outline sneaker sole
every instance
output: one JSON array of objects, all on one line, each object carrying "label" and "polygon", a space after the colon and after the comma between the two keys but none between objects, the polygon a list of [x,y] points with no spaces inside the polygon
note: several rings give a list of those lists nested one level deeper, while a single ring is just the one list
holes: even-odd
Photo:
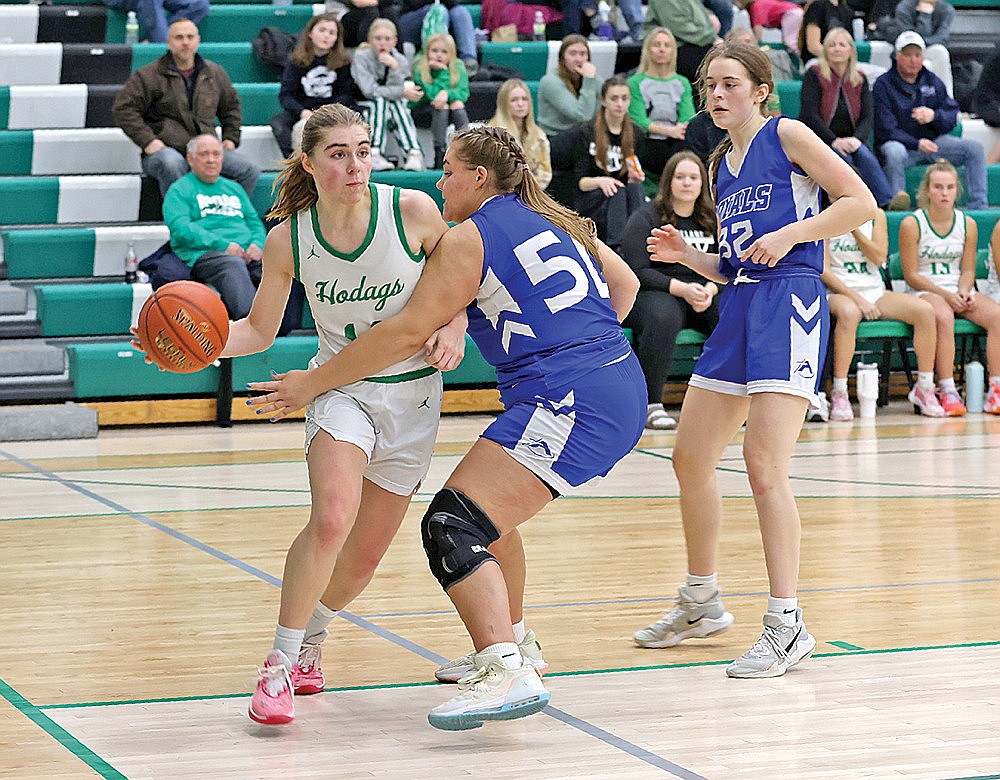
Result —
[{"label": "sneaker sole", "polygon": [[461,713],[456,715],[437,715],[432,712],[428,714],[428,723],[439,730],[453,731],[468,730],[482,727],[486,721],[497,721],[518,719],[538,713],[548,705],[551,695],[548,691],[531,698],[508,704],[497,710]]},{"label": "sneaker sole", "polygon": [[735,679],[756,679],[777,677],[783,675],[790,669],[803,661],[808,659],[814,653],[816,646],[815,638],[809,637],[813,640],[811,647],[802,655],[793,661],[786,661],[783,663],[765,670],[759,671],[754,670],[747,673],[734,672],[731,666],[727,668],[726,673],[728,677]]},{"label": "sneaker sole", "polygon": [[261,716],[254,712],[252,705],[248,710],[248,715],[251,720],[264,725],[282,725],[290,723],[294,719],[294,715],[283,715]]},{"label": "sneaker sole", "polygon": [[[457,684],[460,679],[473,671],[473,667],[467,667],[460,674],[453,670],[447,670],[440,668],[434,672],[435,679],[439,682],[449,684]],[[540,664],[532,659],[527,659],[531,664],[540,678],[542,678],[549,665],[543,661]]]},{"label": "sneaker sole", "polygon": [[298,696],[311,695],[322,693],[325,689],[325,681],[324,684],[318,686],[314,685],[303,685],[294,688],[294,695]]},{"label": "sneaker sole", "polygon": [[715,619],[707,619],[703,618],[700,625],[675,635],[669,639],[648,641],[642,640],[634,635],[633,637],[635,644],[639,647],[649,649],[658,649],[672,647],[689,638],[706,638],[723,633],[732,626],[734,619],[731,613],[725,612],[722,617]]}]

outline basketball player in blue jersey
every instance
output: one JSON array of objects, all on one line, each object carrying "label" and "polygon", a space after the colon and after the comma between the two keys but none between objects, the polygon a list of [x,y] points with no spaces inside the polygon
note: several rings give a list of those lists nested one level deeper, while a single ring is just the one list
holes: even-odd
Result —
[{"label": "basketball player in blue jersey", "polygon": [[[710,636],[726,630],[734,621],[719,599],[716,566],[721,520],[721,495],[714,475],[723,451],[745,422],[743,451],[764,547],[770,590],[762,637],[726,670],[730,677],[778,677],[813,652],[816,640],[807,633],[796,598],[800,552],[800,521],[788,474],[790,459],[810,400],[818,389],[828,336],[829,320],[823,281],[823,238],[845,234],[873,217],[876,205],[865,184],[852,169],[804,125],[791,119],[768,117],[767,102],[773,88],[768,58],[758,47],[733,42],[711,50],[702,66],[703,99],[716,125],[729,135],[713,154],[709,179],[715,184],[719,227],[719,254],[707,254],[687,245],[674,226],[654,229],[647,244],[654,260],[682,263],[727,287],[720,303],[720,321],[705,344],[684,399],[673,456],[688,556],[688,575],[675,608],[656,623],[635,633],[636,644],[646,647],[670,647],[690,637]],[[820,211],[820,189],[827,191],[830,207]]]},{"label": "basketball player in blue jersey", "polygon": [[[312,398],[306,416],[306,452],[312,503],[309,520],[288,550],[282,582],[280,608],[272,651],[268,654],[248,709],[251,720],[270,725],[286,724],[294,718],[294,694],[322,692],[325,682],[320,662],[320,648],[333,617],[364,589],[401,523],[412,496],[427,473],[438,427],[442,387],[439,368],[455,367],[463,356],[466,320],[464,313],[405,355],[361,375],[352,385]],[[448,229],[434,201],[425,193],[369,183],[372,168],[370,130],[358,113],[340,104],[319,107],[304,125],[301,153],[287,159],[271,215],[283,220],[269,232],[264,248],[262,280],[247,318],[232,323],[224,356],[259,353],[273,343],[293,277],[302,280],[319,335],[319,352],[310,365],[322,364],[379,320],[400,311],[414,290],[428,255]]]},{"label": "basketball player in blue jersey", "polygon": [[496,367],[504,412],[486,429],[431,502],[422,521],[422,536],[431,571],[454,603],[476,647],[470,673],[460,681],[461,694],[430,711],[430,724],[445,730],[475,729],[487,721],[527,716],[545,707],[550,697],[528,659],[522,657],[513,633],[505,579],[490,547],[516,533],[516,529],[557,496],[584,486],[607,474],[636,444],[645,424],[646,392],[642,371],[619,325],[634,301],[639,282],[624,261],[594,237],[591,224],[552,201],[532,178],[524,152],[510,133],[499,127],[479,127],[456,132],[447,152],[440,187],[445,200],[444,218],[459,223],[441,238],[410,300],[400,313],[379,323],[321,366],[252,385],[264,393],[252,401],[278,419],[331,388],[348,384],[418,350],[432,333],[468,306],[468,329],[485,358]]}]

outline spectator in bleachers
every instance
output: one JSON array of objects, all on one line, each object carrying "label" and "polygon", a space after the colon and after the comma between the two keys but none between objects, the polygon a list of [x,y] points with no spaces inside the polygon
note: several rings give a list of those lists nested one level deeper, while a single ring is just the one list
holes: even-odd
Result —
[{"label": "spectator in bleachers", "polygon": [[620,245],[627,220],[647,201],[642,183],[645,179],[639,158],[643,150],[644,134],[628,116],[631,94],[628,84],[622,77],[613,77],[604,82],[601,92],[601,105],[590,122],[575,127],[573,146],[574,174],[578,190],[575,201],[575,211],[594,220],[599,238],[616,251]]},{"label": "spectator in bleachers", "polygon": [[252,194],[261,172],[256,164],[236,151],[240,141],[242,118],[239,98],[225,70],[217,64],[201,57],[197,52],[200,41],[198,29],[190,20],[182,19],[170,25],[167,41],[168,52],[157,60],[133,72],[115,99],[113,110],[114,121],[142,151],[142,172],[158,181],[161,193],[165,194],[171,184],[189,171],[186,155],[188,142],[196,135],[215,132],[217,119],[221,127],[222,145],[225,151],[221,175],[240,183],[248,194]]},{"label": "spectator in bleachers", "polygon": [[442,168],[449,124],[454,126],[455,131],[467,127],[469,123],[465,105],[470,95],[467,71],[462,60],[458,58],[454,39],[448,33],[439,33],[429,37],[425,49],[415,57],[413,65],[413,82],[422,91],[422,96],[409,104],[411,109],[429,110],[432,116],[431,125],[434,147],[434,169]]},{"label": "spectator in bleachers", "polygon": [[822,56],[823,42],[831,29],[842,27],[850,31],[852,30],[854,14],[853,9],[846,0],[809,0],[805,6],[798,49],[803,60]]},{"label": "spectator in bleachers", "polygon": [[931,163],[940,157],[958,166],[965,166],[969,209],[987,208],[987,179],[983,147],[979,142],[953,137],[950,133],[956,126],[959,105],[947,92],[942,81],[923,66],[924,41],[919,34],[907,30],[896,39],[894,67],[877,79],[873,89],[876,149],[881,157],[892,193],[905,190],[905,170],[913,165]]},{"label": "spectator in bleachers", "polygon": [[984,286],[984,292],[993,300],[1000,304],[1000,269],[997,268],[1000,263],[1000,220],[994,226],[990,240],[988,259],[987,263],[988,267],[988,275],[986,283]]},{"label": "spectator in bleachers", "polygon": [[406,101],[418,100],[424,96],[422,90],[407,81],[410,75],[410,68],[405,58],[396,50],[397,34],[395,25],[387,19],[378,19],[371,24],[368,33],[368,46],[354,52],[351,70],[354,82],[368,104],[367,119],[371,129],[371,158],[374,171],[387,170],[395,167],[384,156],[386,134],[391,132],[401,150],[406,156],[403,168],[407,170],[422,170],[424,166],[423,154],[420,148],[416,128]]},{"label": "spectator in bleachers", "polygon": [[946,415],[936,396],[934,384],[935,355],[937,336],[935,313],[930,303],[906,294],[888,290],[882,272],[888,257],[888,231],[885,213],[879,209],[875,218],[847,234],[829,239],[825,246],[825,268],[821,277],[829,291],[828,298],[831,316],[835,321],[832,337],[833,377],[829,419],[835,421],[847,421],[854,418],[848,394],[848,375],[855,353],[857,328],[861,321],[892,319],[906,322],[913,327],[913,346],[917,361],[918,379],[908,398],[925,416],[942,417]]},{"label": "spectator in bleachers", "polygon": [[1000,414],[1000,305],[987,296],[977,294],[975,284],[978,227],[974,219],[955,208],[960,186],[958,174],[954,166],[946,160],[940,160],[927,168],[917,193],[918,211],[904,218],[900,226],[899,239],[900,256],[904,278],[909,292],[929,302],[935,310],[938,335],[936,361],[939,401],[948,416],[963,416],[967,410],[956,390],[953,375],[955,354],[954,317],[966,318],[987,330],[986,360],[990,378],[988,396],[984,409],[989,414]]},{"label": "spectator in bleachers", "polygon": [[[475,30],[469,10],[457,0],[442,0],[447,9],[449,21],[448,29],[453,37],[456,49],[469,75],[474,75],[478,68],[477,47],[475,37]],[[421,36],[423,21],[434,0],[403,0],[402,11],[397,24],[402,40],[412,43],[418,51],[421,47]]]},{"label": "spectator in bleachers", "polygon": [[656,28],[646,34],[643,44],[638,69],[628,80],[631,93],[629,116],[648,135],[643,160],[645,174],[658,180],[669,158],[682,148],[687,124],[695,115],[691,83],[676,71],[677,48],[673,34],[667,28]]},{"label": "spectator in bleachers", "polygon": [[506,129],[520,143],[530,170],[540,188],[545,189],[552,179],[552,170],[549,140],[535,121],[530,91],[526,83],[520,79],[509,79],[503,83],[497,95],[496,113],[486,124]]},{"label": "spectator in bleachers", "polygon": [[130,11],[135,11],[140,27],[140,40],[156,43],[163,43],[167,41],[169,25],[182,19],[187,19],[197,25],[207,16],[210,8],[210,0],[103,0],[105,6],[118,10],[126,14]]},{"label": "spectator in bleachers", "polygon": [[805,72],[802,83],[800,120],[856,169],[868,186],[881,209],[896,210],[909,210],[910,196],[904,191],[893,192],[874,152],[867,144],[873,128],[873,107],[871,94],[866,77],[857,69],[857,53],[851,33],[841,27],[828,31],[819,60]]},{"label": "spectator in bleachers", "polygon": [[753,33],[759,43],[763,39],[763,29],[780,29],[782,33],[782,40],[786,49],[800,57],[799,42],[804,13],[802,7],[788,0],[736,0],[736,4],[748,11]]},{"label": "spectator in bleachers", "polygon": [[895,18],[900,32],[911,30],[920,34],[925,43],[924,57],[930,69],[944,82],[949,94],[953,96],[953,84],[948,46],[951,27],[955,14],[955,8],[946,0],[900,0],[895,10]]},{"label": "spectator in bleachers", "polygon": [[351,71],[351,58],[345,47],[342,24],[334,14],[327,13],[311,17],[299,35],[297,44],[289,56],[281,77],[279,101],[284,110],[271,118],[270,126],[285,159],[300,147],[302,129],[314,110],[329,103],[339,103],[354,108],[356,93]]},{"label": "spectator in bleachers", "polygon": [[677,336],[683,328],[693,328],[707,335],[713,330],[718,320],[718,285],[685,266],[652,261],[645,243],[653,228],[668,224],[675,226],[688,244],[702,252],[717,253],[717,218],[705,167],[691,151],[674,154],[665,165],[656,198],[643,206],[630,217],[623,235],[620,254],[639,278],[640,289],[631,311],[622,325],[633,329],[633,346],[646,378],[648,397],[646,428],[667,430],[677,424],[662,406],[663,390],[671,364]]},{"label": "spectator in bleachers", "polygon": [[221,175],[223,164],[223,147],[214,134],[202,134],[191,139],[187,145],[187,160],[191,170],[171,185],[164,198],[163,213],[169,232],[172,251],[190,267],[192,279],[213,286],[219,293],[232,320],[241,319],[249,313],[262,271],[261,259],[266,232],[263,225],[245,190],[235,182]]},{"label": "spectator in bleachers", "polygon": [[334,14],[341,23],[345,48],[353,49],[367,41],[371,24],[378,18],[387,18],[394,22],[399,18],[399,4],[392,2],[379,2],[379,0],[326,0],[324,8],[326,14]]},{"label": "spectator in bleachers", "polygon": [[[755,34],[747,28],[737,27],[731,30],[717,45],[739,41],[760,48],[768,58],[772,71],[772,80],[775,82],[779,81],[798,80],[798,70],[793,66],[789,53],[783,49],[762,45]],[[771,116],[777,117],[781,115],[780,98],[777,91],[768,95],[768,111]]]},{"label": "spectator in bleachers", "polygon": [[713,14],[698,0],[649,0],[644,27],[648,35],[650,30],[660,27],[668,28],[673,34],[677,44],[677,56],[676,71],[693,83],[697,82],[698,70],[703,59],[715,41],[719,38],[721,27],[720,20]]},{"label": "spectator in bleachers", "polygon": [[[999,42],[985,64],[974,94],[973,103],[973,111],[990,126],[994,128],[1000,128],[1000,44]],[[1000,163],[1000,140],[987,153],[986,164],[993,164]]]},{"label": "spectator in bleachers", "polygon": [[540,127],[550,140],[580,123],[591,120],[598,105],[601,81],[596,74],[596,66],[591,62],[589,46],[586,38],[578,34],[571,34],[562,39],[558,53],[556,73],[546,73],[540,80],[538,93],[539,103],[537,120]]}]

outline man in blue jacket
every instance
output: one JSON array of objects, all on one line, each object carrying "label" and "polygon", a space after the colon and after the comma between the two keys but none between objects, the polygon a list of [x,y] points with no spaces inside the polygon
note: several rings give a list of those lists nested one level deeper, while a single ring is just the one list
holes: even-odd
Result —
[{"label": "man in blue jacket", "polygon": [[925,42],[915,31],[904,31],[895,42],[895,66],[876,80],[873,89],[873,100],[875,108],[875,140],[891,190],[897,192],[905,189],[905,168],[918,164],[927,164],[942,158],[965,168],[968,209],[987,209],[987,180],[984,148],[977,141],[962,139],[949,135],[956,125],[959,106],[949,95],[943,82],[923,65]]}]

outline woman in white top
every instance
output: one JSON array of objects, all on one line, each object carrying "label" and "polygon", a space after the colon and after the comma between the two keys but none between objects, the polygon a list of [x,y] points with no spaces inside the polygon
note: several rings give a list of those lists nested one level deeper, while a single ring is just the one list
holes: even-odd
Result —
[{"label": "woman in white top", "polygon": [[1000,269],[997,268],[1000,263],[1000,220],[995,224],[991,234],[988,264],[988,277],[987,282],[983,291],[992,299],[1000,304]]},{"label": "woman in white top", "polygon": [[956,316],[970,320],[987,330],[987,367],[990,372],[989,394],[983,411],[1000,415],[1000,305],[985,295],[978,295],[975,286],[976,253],[978,230],[974,220],[955,208],[959,190],[959,175],[951,163],[941,160],[928,167],[917,193],[918,210],[904,219],[900,227],[899,243],[903,274],[910,292],[930,302],[936,313],[938,338],[936,362],[939,400],[948,416],[963,416],[967,411],[954,385],[954,320]]},{"label": "woman in white top", "polygon": [[887,220],[884,211],[878,210],[875,218],[848,233],[826,241],[825,268],[821,278],[829,290],[828,300],[835,327],[833,333],[833,387],[831,395],[830,420],[847,421],[854,418],[847,390],[847,378],[855,350],[857,327],[862,320],[896,319],[912,325],[914,330],[913,341],[918,370],[918,381],[908,397],[921,414],[932,417],[943,417],[945,413],[936,396],[933,378],[935,351],[937,336],[934,309],[928,301],[887,289],[881,270],[887,260],[888,246]]}]

